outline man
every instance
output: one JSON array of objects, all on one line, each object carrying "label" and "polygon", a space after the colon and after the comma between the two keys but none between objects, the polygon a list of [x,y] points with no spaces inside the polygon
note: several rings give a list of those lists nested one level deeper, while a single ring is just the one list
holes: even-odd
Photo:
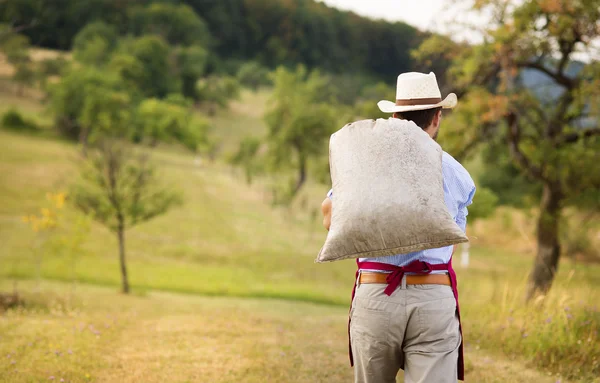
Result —
[{"label": "man", "polygon": [[[349,331],[351,348],[351,363],[354,361],[355,383],[394,383],[399,369],[404,368],[406,383],[428,383],[455,382],[463,378],[462,341],[455,275],[450,262],[455,247],[451,246],[405,254],[358,260],[358,270],[350,317]],[[436,140],[440,127],[443,108],[453,108],[457,102],[455,94],[450,94],[443,101],[434,73],[425,74],[412,72],[402,74],[398,77],[396,103],[381,100],[377,105],[385,113],[392,113],[393,117],[412,121]],[[467,206],[471,204],[475,189],[474,183],[466,169],[447,153],[443,152],[442,165],[444,196],[448,210],[460,228],[466,231]],[[322,206],[324,216],[323,225],[329,230],[335,198],[330,191]],[[392,279],[386,277],[394,272],[403,274],[401,285],[391,292],[386,288]]]}]

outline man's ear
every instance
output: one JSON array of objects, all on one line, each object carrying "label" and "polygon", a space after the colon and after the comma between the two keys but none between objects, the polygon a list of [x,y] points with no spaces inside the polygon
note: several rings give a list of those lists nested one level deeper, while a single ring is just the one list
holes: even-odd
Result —
[{"label": "man's ear", "polygon": [[442,113],[442,109],[438,110],[434,117],[433,122],[432,120],[432,125],[436,127],[437,127],[440,125]]}]

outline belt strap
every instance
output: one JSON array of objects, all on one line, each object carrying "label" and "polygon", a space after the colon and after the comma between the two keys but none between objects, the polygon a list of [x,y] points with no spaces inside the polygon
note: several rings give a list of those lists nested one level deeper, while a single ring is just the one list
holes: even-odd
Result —
[{"label": "belt strap", "polygon": [[405,272],[409,272],[422,275],[430,274],[434,270],[448,270],[448,264],[438,264],[432,265],[426,262],[416,260],[405,266],[397,266],[384,263],[374,262],[358,262],[358,269],[363,269],[383,271],[391,271],[386,277],[386,281],[389,285],[385,288],[384,293],[389,296],[397,289],[401,282]]},{"label": "belt strap", "polygon": [[[451,286],[451,281],[449,275],[445,274],[430,274],[428,275],[406,275],[406,284],[410,285],[433,284]],[[374,283],[381,284],[387,284],[387,273],[371,272],[364,272],[360,272],[359,283],[364,284]]]}]

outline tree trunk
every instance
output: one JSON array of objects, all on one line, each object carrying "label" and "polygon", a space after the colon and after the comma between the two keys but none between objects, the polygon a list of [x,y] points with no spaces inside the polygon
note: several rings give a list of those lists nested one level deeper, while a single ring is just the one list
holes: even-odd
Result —
[{"label": "tree trunk", "polygon": [[561,212],[560,203],[562,199],[562,195],[557,185],[545,184],[544,186],[537,228],[537,253],[532,273],[530,275],[527,290],[526,300],[528,301],[537,295],[542,294],[546,294],[550,288],[557,270],[560,255],[559,232],[559,224]]},{"label": "tree trunk", "polygon": [[298,178],[294,192],[294,196],[299,191],[305,182],[306,180],[306,160],[303,158],[300,159],[299,170]]},{"label": "tree trunk", "polygon": [[122,292],[128,295],[129,291],[129,285],[126,265],[125,252],[125,243],[124,226],[121,224],[118,229],[119,250],[120,264],[121,273],[122,281]]}]

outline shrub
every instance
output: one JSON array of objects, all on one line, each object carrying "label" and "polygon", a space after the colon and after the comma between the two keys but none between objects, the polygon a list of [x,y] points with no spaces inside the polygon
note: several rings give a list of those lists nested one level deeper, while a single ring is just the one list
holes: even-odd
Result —
[{"label": "shrub", "polygon": [[29,131],[29,132],[38,130],[37,125],[31,121],[25,119],[19,111],[15,109],[10,109],[6,111],[2,117],[1,125],[5,128],[17,131]]},{"label": "shrub", "polygon": [[269,70],[256,62],[247,62],[240,67],[237,73],[237,79],[242,85],[251,89],[256,90],[262,86],[267,86],[272,84],[269,78]]}]

